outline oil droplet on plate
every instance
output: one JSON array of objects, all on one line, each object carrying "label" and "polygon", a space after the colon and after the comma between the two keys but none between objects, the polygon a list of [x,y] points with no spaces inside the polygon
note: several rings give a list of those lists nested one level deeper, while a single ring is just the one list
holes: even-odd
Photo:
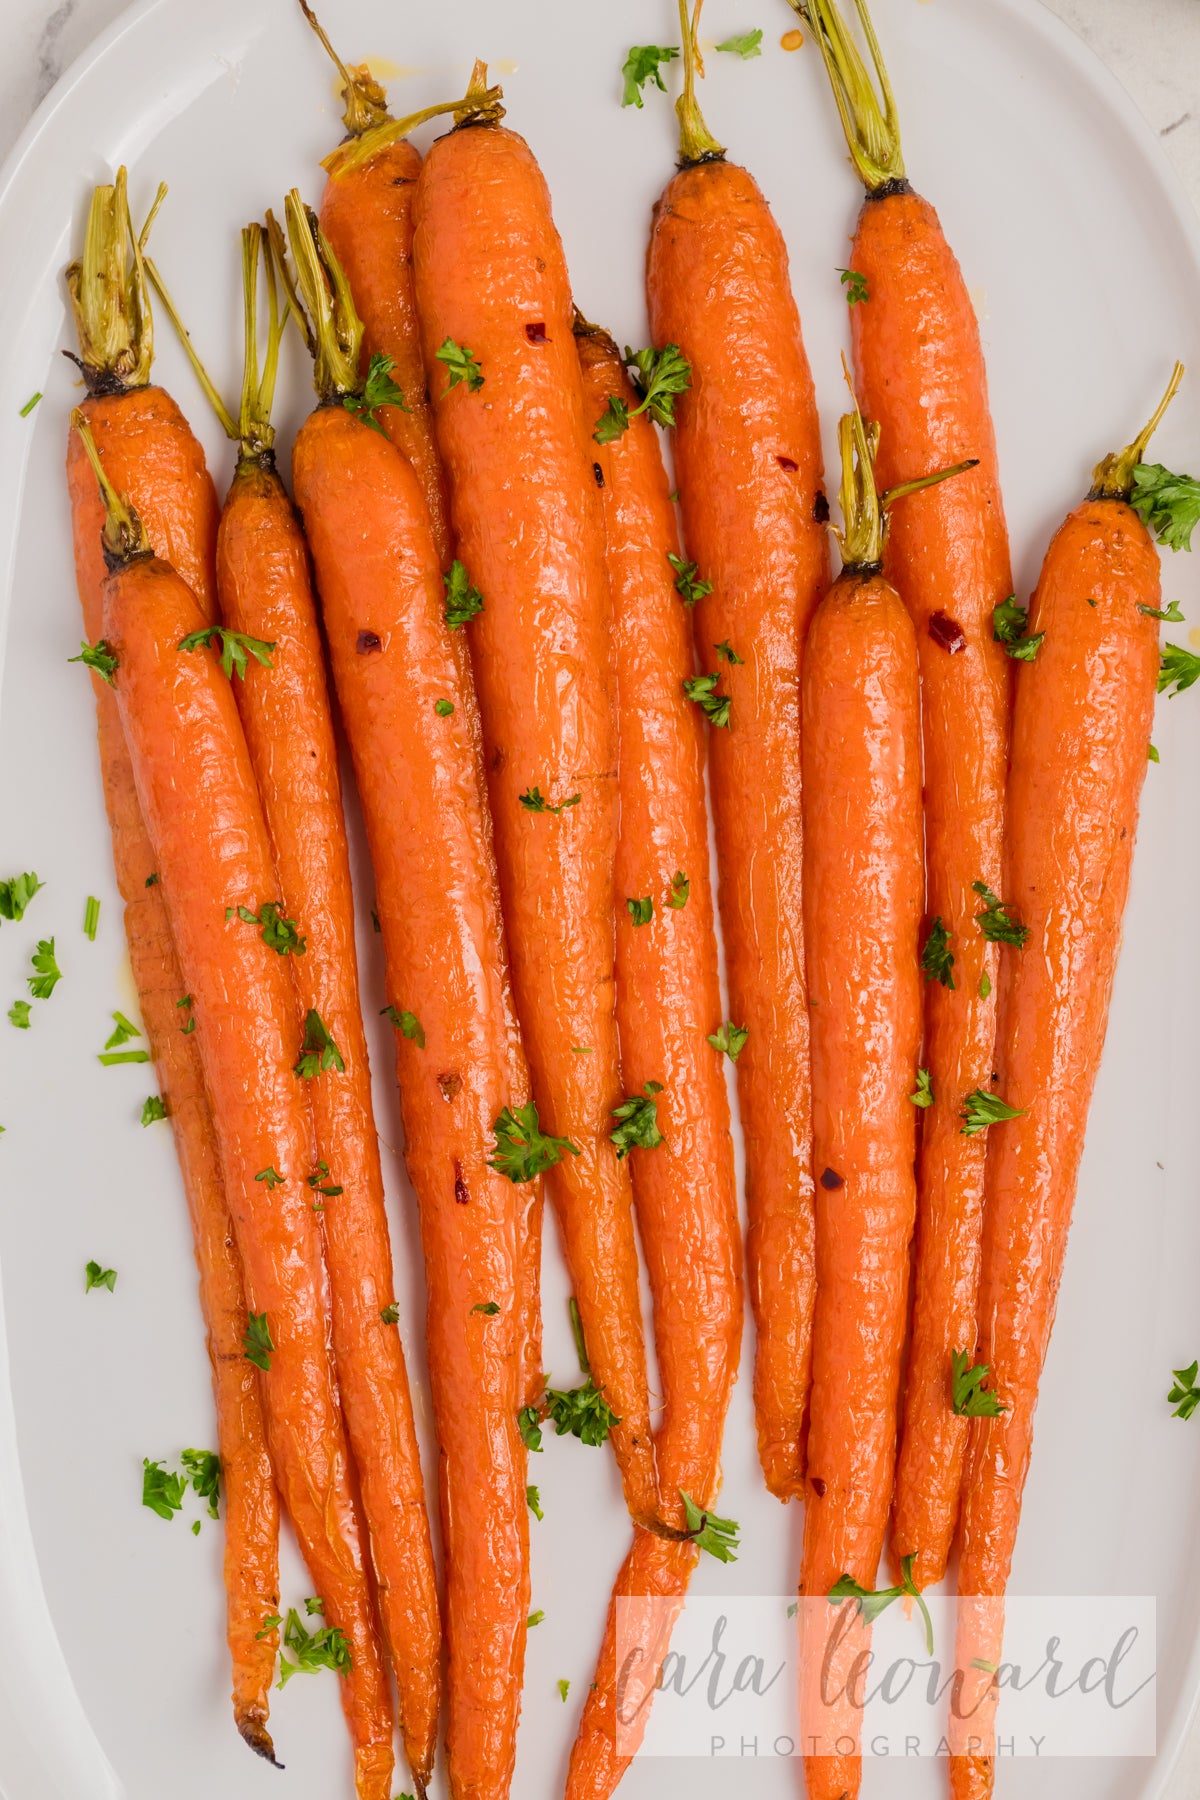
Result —
[{"label": "oil droplet on plate", "polygon": [[1194,649],[1200,649],[1200,627],[1192,627],[1189,631],[1188,636],[1188,640]]},{"label": "oil droplet on plate", "polygon": [[982,323],[987,319],[988,315],[986,287],[981,286],[974,286],[968,289],[970,300],[978,321]]},{"label": "oil droplet on plate", "polygon": [[803,45],[804,40],[803,33],[798,29],[792,29],[783,34],[780,40],[781,47],[786,51],[796,51]]}]

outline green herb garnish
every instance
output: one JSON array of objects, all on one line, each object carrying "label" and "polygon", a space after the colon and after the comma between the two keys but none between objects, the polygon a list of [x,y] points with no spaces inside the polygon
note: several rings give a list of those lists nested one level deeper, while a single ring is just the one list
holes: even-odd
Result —
[{"label": "green herb garnish", "polygon": [[984,902],[984,910],[974,916],[983,935],[988,941],[1010,945],[1019,948],[1024,946],[1030,934],[1030,929],[1012,917],[1010,906],[998,899],[984,881],[974,881],[972,885],[973,890]]},{"label": "green herb garnish", "polygon": [[270,1354],[276,1348],[271,1335],[266,1311],[260,1314],[248,1313],[247,1326],[243,1339],[245,1357],[261,1370],[270,1372]]},{"label": "green herb garnish", "polygon": [[316,1010],[307,1011],[301,1054],[293,1072],[302,1079],[310,1079],[328,1070],[345,1071],[345,1062],[339,1048]]},{"label": "green herb garnish", "polygon": [[707,1042],[717,1051],[728,1056],[731,1061],[736,1062],[749,1036],[748,1028],[737,1027],[732,1021],[726,1021],[719,1026],[716,1033],[708,1035]]},{"label": "green herb garnish", "polygon": [[102,638],[92,645],[82,640],[80,654],[67,660],[71,663],[81,663],[111,686],[115,686],[114,676],[118,665],[118,660],[110,645]]},{"label": "green herb garnish", "polygon": [[1025,1109],[1014,1109],[997,1095],[978,1088],[967,1096],[960,1116],[964,1122],[962,1126],[962,1135],[975,1135],[995,1124],[1026,1116]]},{"label": "green herb garnish", "polygon": [[579,1155],[579,1150],[567,1137],[557,1137],[541,1132],[536,1102],[531,1101],[515,1110],[504,1108],[494,1125],[497,1153],[487,1164],[516,1184],[528,1182],[561,1161],[564,1154]]},{"label": "green herb garnish", "polygon": [[663,1091],[662,1084],[656,1081],[647,1081],[642,1094],[626,1098],[610,1115],[620,1122],[610,1134],[610,1140],[616,1148],[618,1161],[624,1159],[635,1146],[650,1149],[660,1146],[665,1141],[657,1125],[657,1095]]},{"label": "green herb garnish", "polygon": [[110,1293],[114,1291],[118,1272],[112,1268],[104,1269],[96,1260],[89,1260],[85,1266],[85,1293],[101,1287],[106,1288]]},{"label": "green herb garnish", "polygon": [[951,1383],[952,1409],[956,1415],[966,1417],[998,1417],[1007,1409],[993,1392],[984,1389],[982,1385],[991,1372],[988,1364],[969,1365],[969,1353],[956,1351],[952,1354]]},{"label": "green herb garnish", "polygon": [[471,350],[459,345],[448,336],[435,354],[436,359],[448,368],[447,393],[462,382],[466,383],[469,392],[474,393],[482,387],[485,379],[478,362]]},{"label": "green herb garnish", "polygon": [[907,1097],[914,1106],[923,1109],[931,1107],[934,1103],[935,1096],[932,1089],[930,1071],[925,1068],[918,1068],[916,1090]]},{"label": "green herb garnish", "polygon": [[700,1549],[724,1564],[736,1561],[740,1527],[736,1521],[724,1519],[700,1509],[685,1491],[679,1490],[685,1509],[688,1533]]},{"label": "green herb garnish", "polygon": [[949,950],[950,934],[940,916],[934,918],[920,958],[920,965],[927,981],[935,979],[950,990],[955,990],[956,984],[953,976],[954,956]]},{"label": "green herb garnish", "polygon": [[672,552],[667,552],[667,559],[675,574],[674,586],[686,605],[692,607],[698,599],[705,597],[712,592],[712,583],[698,578],[698,565],[693,561],[687,561]]},{"label": "green herb garnish", "polygon": [[156,1122],[166,1119],[168,1115],[167,1108],[160,1096],[149,1096],[145,1101],[141,1110],[140,1121],[142,1126],[146,1127]]},{"label": "green herb garnish", "polygon": [[390,1004],[381,1010],[381,1016],[387,1017],[394,1028],[398,1029],[405,1038],[416,1043],[419,1048],[426,1048],[426,1035],[417,1016],[409,1010],[400,1010]]},{"label": "green herb garnish", "polygon": [[845,297],[848,304],[853,305],[866,302],[869,298],[869,290],[866,276],[860,272],[846,268],[839,268],[840,281],[845,290]]},{"label": "green herb garnish", "polygon": [[731,697],[717,693],[721,675],[713,674],[684,679],[682,685],[686,697],[699,705],[712,726],[727,729],[730,723]]},{"label": "green herb garnish", "polygon": [[31,961],[35,974],[26,979],[33,998],[43,1000],[50,998],[61,976],[55,957],[55,938],[39,940]]},{"label": "green herb garnish", "polygon": [[235,674],[244,682],[250,657],[269,670],[272,666],[271,657],[276,648],[276,642],[260,640],[221,626],[211,625],[189,634],[180,640],[177,648],[182,652],[192,652],[209,645],[220,646],[220,666],[226,677],[232,679]]},{"label": "green herb garnish", "polygon": [[443,578],[445,600],[444,609],[444,620],[449,629],[459,629],[483,611],[484,603],[480,591],[470,583],[464,566],[457,558]]},{"label": "green herb garnish", "polygon": [[642,90],[647,81],[653,80],[660,92],[667,91],[661,72],[662,65],[678,58],[680,52],[678,47],[664,47],[653,45],[632,46],[622,67],[623,85],[622,107],[633,105],[641,110],[643,103]]},{"label": "green herb garnish", "polygon": [[376,353],[370,359],[368,371],[361,394],[345,394],[342,402],[346,410],[359,417],[363,423],[386,437],[384,429],[376,416],[380,407],[393,406],[408,412],[403,391],[391,377],[396,361],[391,357]]}]

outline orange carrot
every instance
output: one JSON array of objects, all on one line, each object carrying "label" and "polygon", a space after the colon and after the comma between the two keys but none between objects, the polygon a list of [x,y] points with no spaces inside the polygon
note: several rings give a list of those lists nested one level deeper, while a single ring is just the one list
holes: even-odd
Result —
[{"label": "orange carrot", "polygon": [[[240,1260],[235,1250],[203,1076],[155,862],[142,818],[113,687],[94,673],[102,780],[131,964],[141,1012],[176,1143],[192,1224],[213,1377],[225,1512],[224,1568],[235,1721],[248,1744],[269,1761],[275,1756],[266,1721],[277,1643],[260,1626],[278,1607],[278,1499],[266,1449],[256,1370],[240,1356],[246,1316]],[[95,190],[84,259],[67,273],[80,339],[80,365],[92,395],[81,406],[116,482],[134,495],[154,544],[172,548],[203,608],[212,609],[215,497],[200,447],[171,399],[147,382],[152,354],[152,331],[137,246],[128,268],[126,184],[123,168],[115,184]],[[103,635],[103,507],[91,469],[72,431],[67,456],[77,578],[86,638],[94,644]],[[124,294],[124,305],[105,336],[104,302],[107,294]]]},{"label": "orange carrot", "polygon": [[284,958],[237,917],[240,907],[257,913],[276,885],[269,840],[230,681],[204,643],[214,632],[182,577],[153,556],[140,521],[110,486],[81,414],[74,417],[106,496],[105,550],[111,567],[104,586],[104,626],[121,718],[182,972],[189,993],[249,1304],[243,1353],[262,1370],[268,1442],[276,1478],[322,1604],[355,1750],[356,1789],[361,1800],[388,1800],[393,1765],[391,1700],[376,1630],[326,1332],[320,1239],[306,1183],[315,1161],[306,1080],[338,1080],[339,1048],[314,1013],[300,1041],[290,969]]},{"label": "orange carrot", "polygon": [[832,1721],[813,1702],[813,1685],[832,1641],[815,1606],[844,1577],[871,1590],[880,1561],[892,1489],[915,1197],[915,1085],[922,1024],[918,940],[923,894],[920,725],[917,655],[913,626],[896,591],[882,575],[883,507],[873,484],[875,428],[868,432],[857,412],[841,420],[843,569],[814,616],[805,653],[802,736],[805,789],[804,911],[812,1016],[813,1164],[817,1189],[817,1297],[801,1595],[807,1598],[801,1731],[806,1747],[819,1740],[825,1753],[805,1755],[810,1800],[850,1800],[860,1791],[860,1755],[833,1753],[846,1728],[853,1742],[861,1724],[835,1708]]},{"label": "orange carrot", "polygon": [[1054,1317],[1090,1103],[1105,1036],[1160,669],[1156,612],[1161,606],[1161,570],[1151,534],[1129,504],[1134,470],[1184,371],[1177,365],[1165,399],[1135,443],[1097,466],[1091,496],[1066,519],[1050,545],[1028,615],[1030,640],[1040,639],[1035,658],[1019,671],[1013,726],[1005,889],[1029,938],[1008,953],[1003,971],[995,1086],[1006,1105],[989,1143],[977,1360],[990,1374],[991,1412],[972,1421],[961,1525],[959,1667],[964,1682],[952,1739],[952,1788],[958,1800],[981,1800],[992,1792],[994,1694],[989,1668],[1000,1662],[1005,1592],[1031,1451],[1037,1393]]},{"label": "orange carrot", "polygon": [[300,7],[342,76],[347,140],[323,162],[329,176],[320,207],[320,223],[346,274],[364,330],[364,375],[370,362],[381,359],[404,400],[380,407],[378,416],[388,435],[407,454],[421,485],[440,562],[448,567],[452,554],[446,486],[435,439],[432,410],[424,372],[412,270],[413,198],[422,158],[404,134],[422,119],[446,109],[436,108],[397,122],[387,110],[386,95],[365,64],[354,68],[342,64],[310,6],[299,0]]},{"label": "orange carrot", "polygon": [[417,295],[439,439],[451,487],[452,519],[461,556],[450,590],[473,616],[471,642],[514,983],[543,1130],[560,1141],[560,1158],[549,1175],[595,1384],[615,1419],[611,1434],[632,1516],[653,1518],[657,1504],[629,1175],[611,1140],[614,1110],[622,1101],[614,1005],[614,869],[617,840],[617,786],[609,610],[602,518],[573,338],[569,281],[542,174],[524,140],[501,125],[496,107],[437,141],[423,164],[415,202]]},{"label": "orange carrot", "polygon": [[[698,656],[729,698],[728,727],[712,731],[709,753],[732,1020],[748,1034],[736,1062],[739,1099],[745,1137],[749,1284],[757,1331],[754,1389],[760,1458],[769,1488],[782,1500],[802,1493],[814,1287],[808,1008],[801,913],[800,653],[810,616],[829,579],[819,424],[782,235],[753,176],[725,157],[703,124],[694,96],[696,18],[680,0],[687,82],[680,104],[682,166],[655,205],[647,275],[651,333],[657,346],[676,345],[691,366],[691,388],[675,402],[674,446],[688,556],[711,589],[696,602],[695,621]],[[742,662],[720,666],[713,646],[729,642]]]},{"label": "orange carrot", "polygon": [[999,945],[986,931],[1004,931],[996,916],[984,917],[987,896],[1005,896],[1001,871],[1012,664],[993,624],[993,612],[1012,592],[1011,566],[977,315],[934,209],[906,183],[888,79],[864,0],[856,0],[884,97],[881,105],[834,0],[814,0],[813,20],[835,87],[855,166],[867,189],[851,256],[850,316],[863,405],[881,427],[879,477],[885,485],[968,456],[978,464],[968,475],[918,495],[896,513],[885,564],[916,625],[922,677],[927,881],[925,941],[945,953],[927,964],[925,1057],[932,1100],[922,1117],[914,1310],[892,1536],[893,1557],[915,1556],[915,1578],[922,1587],[944,1575],[958,1513],[968,1422],[952,1410],[952,1359],[974,1348],[986,1138],[961,1134],[963,1099],[990,1078],[995,1040]]},{"label": "orange carrot", "polygon": [[[272,645],[271,668],[238,683],[235,691],[274,853],[279,913],[269,929],[295,934],[292,965],[301,1026],[314,1011],[333,1035],[346,1062],[343,1080],[314,1083],[311,1094],[318,1160],[310,1181],[321,1216],[332,1307],[332,1339],[339,1387],[369,1534],[380,1616],[397,1683],[401,1731],[413,1780],[423,1791],[433,1770],[440,1685],[440,1636],[436,1581],[407,1369],[398,1332],[381,1325],[381,1313],[394,1299],[392,1257],[359,994],[352,886],[337,759],[316,609],[301,526],[275,469],[271,413],[280,331],[273,263],[261,226],[243,232],[243,272],[246,308],[246,373],[239,421],[235,423],[206,376],[202,377],[227,432],[239,445],[236,469],[223,509],[218,539],[218,598],[222,623],[237,634]],[[257,323],[260,248],[265,256],[270,318],[264,366],[260,374]]]},{"label": "orange carrot", "polygon": [[[683,690],[694,669],[689,618],[675,571],[682,566],[673,506],[653,423],[645,414],[630,418],[627,431],[596,450],[605,516],[616,653],[621,821],[617,853],[617,1013],[625,1088],[631,1096],[653,1096],[660,1145],[631,1152],[634,1198],[650,1278],[664,1410],[656,1445],[664,1519],[678,1530],[687,1526],[683,1492],[704,1512],[717,1501],[724,1420],[738,1363],[742,1322],[741,1247],[722,1056],[710,1043],[720,1027],[720,995],[708,856],[702,720]],[[670,1601],[683,1597],[698,1551],[638,1528],[615,1585],[603,1645],[571,1759],[567,1800],[601,1800],[613,1791],[629,1762],[632,1746],[616,1747],[618,1604],[634,1596],[658,1597],[646,1623],[670,1616]],[[638,403],[612,339],[591,327],[576,326],[587,414],[598,418],[614,395],[634,414]],[[660,1657],[667,1649],[666,1632],[654,1632]]]},{"label": "orange carrot", "polygon": [[[454,1800],[504,1800],[512,1777],[529,1597],[526,1461],[516,1415],[528,1396],[523,1355],[536,1302],[530,1246],[540,1187],[507,1180],[494,1163],[495,1123],[529,1104],[529,1084],[507,977],[497,878],[486,810],[478,717],[462,634],[446,627],[440,565],[414,472],[402,454],[342,403],[358,401],[357,320],[331,250],[294,194],[288,201],[289,231],[301,289],[315,321],[320,405],[301,429],[293,452],[296,493],[313,555],[335,682],[357,775],[374,868],[404,1120],[407,1164],[419,1204],[426,1273],[428,1357],[438,1438],[446,1585],[448,1775]],[[319,256],[334,282],[328,291]]]}]

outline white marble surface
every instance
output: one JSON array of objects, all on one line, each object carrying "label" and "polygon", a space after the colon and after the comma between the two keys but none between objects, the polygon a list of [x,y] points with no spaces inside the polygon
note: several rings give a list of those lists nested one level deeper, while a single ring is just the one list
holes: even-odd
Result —
[{"label": "white marble surface", "polygon": [[[1200,208],[1200,0],[1045,0],[1046,4],[1086,40],[1117,75],[1154,128],[1194,203]],[[0,0],[0,161],[60,74],[124,10],[125,0]],[[1188,1750],[1164,1800],[1193,1800],[1200,1791],[1200,1721]],[[984,5],[987,0],[913,0],[913,4]]]}]

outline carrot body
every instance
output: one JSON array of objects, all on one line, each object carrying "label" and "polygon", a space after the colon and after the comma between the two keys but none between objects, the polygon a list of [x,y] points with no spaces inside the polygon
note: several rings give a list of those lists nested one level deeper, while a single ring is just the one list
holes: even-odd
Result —
[{"label": "carrot body", "polygon": [[892,1531],[892,1556],[914,1555],[917,1586],[939,1581],[945,1570],[958,1513],[968,1423],[952,1411],[950,1375],[953,1353],[974,1351],[986,1135],[963,1137],[959,1115],[967,1093],[989,1085],[995,1034],[999,947],[984,940],[975,917],[985,905],[971,885],[980,881],[1007,899],[1001,876],[1011,663],[993,637],[992,610],[1013,591],[1009,553],[977,315],[932,206],[908,190],[864,201],[851,263],[866,279],[869,298],[849,309],[863,411],[882,427],[876,473],[883,488],[976,457],[979,466],[943,484],[908,496],[894,508],[885,565],[916,626],[922,679],[928,923],[939,917],[951,934],[954,989],[934,980],[926,984],[926,1051],[935,1102],[922,1116],[914,1313]]},{"label": "carrot body", "polygon": [[[426,1269],[428,1356],[439,1444],[448,1645],[447,1752],[451,1794],[464,1800],[502,1800],[511,1782],[529,1600],[526,1458],[516,1417],[526,1393],[522,1357],[529,1310],[530,1219],[538,1184],[516,1186],[488,1166],[499,1111],[527,1103],[529,1084],[509,990],[497,879],[484,796],[479,727],[463,638],[443,624],[440,567],[414,473],[401,454],[337,406],[316,411],[296,439],[295,491],[313,553],[333,674],[352,751],[374,868],[391,1004],[416,1018],[424,1041],[395,1032],[407,1162],[418,1199]],[[450,701],[453,714],[437,715],[436,701]]]},{"label": "carrot body", "polygon": [[[656,1496],[629,1175],[609,1139],[621,1089],[614,1004],[614,866],[617,843],[617,787],[609,600],[601,513],[574,342],[569,282],[543,176],[525,142],[503,127],[474,125],[437,140],[423,166],[414,209],[417,293],[441,447],[450,483],[453,524],[462,560],[485,605],[470,627],[503,901],[516,993],[543,1130],[571,1140],[581,1154],[566,1156],[549,1174],[595,1381],[620,1423],[611,1434],[633,1516],[653,1515]],[[476,356],[485,386],[473,393],[465,380],[452,388],[436,352],[448,336]],[[531,812],[520,801],[535,788],[554,806],[579,797],[558,816]]]},{"label": "carrot body", "polygon": [[[805,1670],[822,1660],[812,1609],[844,1573],[872,1589],[881,1555],[894,1474],[901,1362],[907,1319],[908,1256],[914,1218],[915,1080],[922,1025],[918,941],[923,892],[919,690],[913,627],[895,590],[878,574],[849,572],[840,577],[813,619],[806,650],[803,707],[805,806],[804,912],[812,1018],[813,1150],[817,1198],[817,1299],[801,1592],[811,1603],[806,1622]],[[857,1755],[807,1755],[806,1779],[811,1800],[839,1800],[858,1794],[862,1763]],[[803,1739],[839,1740],[824,1713],[801,1718]]]},{"label": "carrot body", "polygon": [[[979,1359],[991,1368],[991,1385],[1007,1411],[972,1423],[963,1508],[959,1590],[963,1596],[1001,1596],[1008,1578],[1031,1449],[1037,1391],[1052,1326],[1089,1107],[1103,1046],[1151,730],[1159,657],[1157,622],[1138,608],[1161,606],[1159,557],[1146,527],[1121,500],[1088,500],[1067,519],[1050,546],[1031,608],[1030,628],[1046,634],[1035,661],[1022,667],[1016,684],[1004,891],[1031,935],[1023,948],[1006,950],[997,1049],[998,1092],[1025,1115],[991,1128],[989,1147],[979,1324]],[[966,1600],[958,1661],[966,1673],[966,1732],[990,1738],[992,1704],[975,1707],[989,1683],[971,1670],[973,1658],[999,1662],[1000,1606],[973,1611]],[[954,1793],[964,1799],[991,1794],[993,1761],[986,1755],[952,1757]]]},{"label": "carrot body", "polygon": [[[720,1023],[720,995],[708,858],[703,722],[681,687],[694,668],[690,624],[667,557],[679,549],[674,510],[653,424],[642,414],[613,444],[599,448],[616,650],[621,821],[617,858],[617,1011],[624,1081],[631,1094],[659,1080],[658,1123],[666,1143],[630,1154],[635,1204],[650,1278],[664,1413],[656,1444],[664,1519],[685,1526],[681,1489],[702,1509],[713,1506],[719,1489],[722,1432],[739,1353],[742,1322],[741,1247],[722,1056],[706,1042]],[[572,1756],[568,1800],[598,1800],[612,1792],[630,1758],[616,1753],[617,1602],[634,1595],[683,1596],[696,1557],[695,1549],[638,1530],[614,1589],[604,1643]],[[615,345],[600,333],[578,339],[588,416],[600,417],[611,393],[637,405]],[[649,924],[636,927],[622,899],[650,897],[655,908]],[[685,905],[670,904],[677,873],[689,882]]]},{"label": "carrot body", "polygon": [[[185,994],[152,850],[143,822],[114,690],[94,675],[102,782],[133,976],[163,1098],[171,1121],[192,1225],[213,1378],[225,1513],[224,1571],[235,1720],[250,1746],[270,1759],[274,1752],[266,1724],[277,1642],[258,1636],[263,1620],[278,1608],[278,1499],[267,1453],[256,1370],[241,1355],[246,1315],[240,1259],[233,1242],[215,1135],[194,1033],[184,1030],[191,1013],[179,1005]],[[212,607],[214,495],[200,448],[170,396],[153,387],[83,403],[115,485],[131,496],[155,545],[171,543],[202,606]],[[72,432],[68,460],[78,585],[87,639],[93,642],[103,635],[103,513],[94,476]]]},{"label": "carrot body", "polygon": [[[291,973],[286,962],[226,909],[244,905],[257,910],[277,887],[270,844],[231,687],[211,651],[180,652],[179,641],[204,623],[191,589],[167,564],[141,557],[110,574],[104,589],[104,632],[118,658],[116,689],[138,790],[193,1015],[251,1311],[264,1318],[274,1346],[262,1384],[272,1465],[329,1625],[343,1631],[353,1662],[341,1691],[353,1737],[359,1800],[387,1800],[393,1763],[391,1705],[362,1554],[347,1455],[327,1342],[320,1238],[306,1180],[315,1163],[307,1095],[293,1069],[300,1050]],[[272,1170],[284,1179],[269,1186],[263,1177]]]},{"label": "carrot body", "polygon": [[364,164],[330,176],[321,202],[320,223],[347,276],[364,328],[364,368],[374,354],[393,359],[392,376],[405,395],[405,408],[385,407],[378,415],[388,435],[408,456],[421,486],[440,563],[447,567],[452,551],[446,484],[436,443],[433,417],[422,354],[413,272],[413,202],[422,158],[409,140],[401,139],[384,146]]},{"label": "carrot body", "polygon": [[[695,606],[696,647],[705,670],[719,670],[732,703],[730,726],[710,733],[711,787],[716,821],[727,974],[733,1021],[750,1032],[736,1065],[745,1140],[749,1286],[757,1328],[754,1388],[760,1457],[769,1488],[781,1499],[802,1493],[814,1290],[808,1011],[801,916],[800,659],[807,623],[829,580],[819,423],[781,234],[753,177],[736,165],[715,161],[680,170],[656,205],[649,252],[648,297],[653,341],[677,344],[692,365],[692,386],[676,403],[675,455],[687,550],[714,591]],[[741,667],[718,664],[714,646],[725,640],[743,660]]]},{"label": "carrot body", "polygon": [[[380,1615],[397,1682],[400,1724],[409,1766],[423,1785],[432,1774],[440,1687],[440,1634],[435,1572],[406,1364],[398,1333],[379,1316],[396,1294],[359,993],[352,886],[332,721],[306,546],[294,510],[272,466],[242,459],[225,502],[218,541],[218,595],[223,623],[237,631],[275,644],[269,671],[257,667],[237,686],[236,696],[272,844],[283,910],[305,936],[307,949],[291,961],[301,1020],[316,1009],[347,1062],[344,1077],[313,1082],[311,1096],[318,1155],[329,1171],[318,1179],[312,1200],[320,1205],[332,1303],[333,1344],[338,1383],[368,1526]],[[324,1186],[341,1189],[323,1200]]]}]

